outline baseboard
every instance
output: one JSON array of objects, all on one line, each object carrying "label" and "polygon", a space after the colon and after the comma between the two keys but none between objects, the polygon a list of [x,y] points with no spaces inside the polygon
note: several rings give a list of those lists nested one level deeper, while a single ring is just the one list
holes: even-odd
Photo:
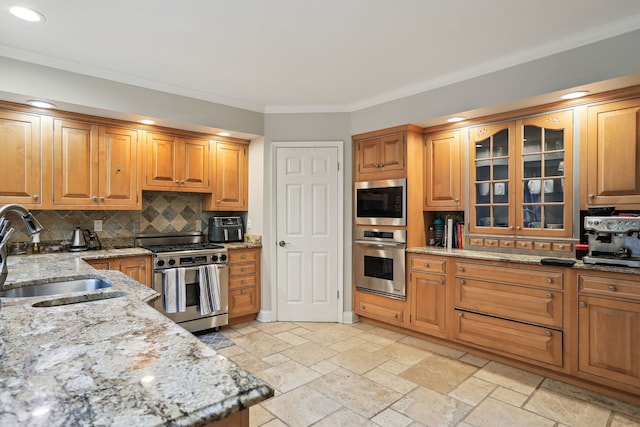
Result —
[{"label": "baseboard", "polygon": [[261,310],[258,314],[257,318],[258,322],[269,323],[274,321],[272,311],[265,311]]},{"label": "baseboard", "polygon": [[359,320],[358,316],[352,311],[345,311],[347,312],[343,312],[343,323],[346,324],[350,324],[357,323]]}]

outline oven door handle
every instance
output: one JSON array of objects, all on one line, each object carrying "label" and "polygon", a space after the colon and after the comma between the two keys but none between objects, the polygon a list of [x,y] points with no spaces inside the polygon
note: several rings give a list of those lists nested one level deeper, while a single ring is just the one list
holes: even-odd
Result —
[{"label": "oven door handle", "polygon": [[379,242],[364,241],[360,240],[359,240],[355,240],[354,243],[360,245],[372,246],[379,247],[391,247],[401,249],[406,249],[406,244],[404,243]]}]

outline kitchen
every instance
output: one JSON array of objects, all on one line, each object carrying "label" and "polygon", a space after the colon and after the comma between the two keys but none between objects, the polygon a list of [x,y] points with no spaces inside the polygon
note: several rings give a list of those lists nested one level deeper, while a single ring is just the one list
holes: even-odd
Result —
[{"label": "kitchen", "polygon": [[[43,89],[38,95],[54,100],[66,99],[73,104],[90,105],[102,110],[131,111],[129,107],[114,105],[124,101],[138,105],[137,111],[153,112],[151,117],[175,117],[163,107],[179,102],[182,107],[181,115],[193,111],[193,123],[204,125],[197,117],[202,117],[203,109],[208,109],[210,115],[220,114],[220,127],[240,130],[253,135],[265,135],[262,139],[258,137],[249,144],[249,162],[251,162],[249,178],[249,206],[259,206],[263,209],[250,208],[247,214],[247,223],[251,220],[255,234],[262,234],[264,247],[275,246],[276,239],[269,224],[275,216],[272,210],[273,191],[269,186],[272,169],[272,154],[269,147],[273,141],[299,140],[335,140],[350,141],[352,135],[390,127],[408,122],[419,123],[426,117],[437,117],[469,110],[468,106],[453,105],[457,96],[441,96],[437,90],[424,95],[423,102],[418,98],[396,101],[395,105],[384,104],[348,113],[268,113],[264,115],[248,111],[225,110],[222,106],[191,101],[183,97],[164,95],[152,90],[112,83],[92,77],[69,73],[8,58],[2,58],[2,92],[33,94],[32,84],[36,80]],[[635,59],[623,54],[626,48],[633,48],[633,35],[622,35],[582,48],[585,55],[605,58],[597,71],[590,67],[581,67],[570,59],[578,52],[555,57],[556,64],[552,69],[562,68],[566,73],[551,76],[545,69],[545,60],[529,64],[536,73],[550,78],[531,79],[518,68],[485,77],[466,90],[476,93],[485,105],[498,105],[517,101],[534,95],[577,86],[583,82],[574,77],[579,75],[586,81],[598,82],[607,78],[636,73]],[[345,188],[345,247],[346,261],[343,275],[345,284],[351,283],[351,192],[351,184],[348,179]],[[271,284],[275,282],[271,272],[263,276],[263,303],[265,311],[273,311]],[[350,286],[345,286],[343,306],[346,312],[352,312],[353,296]],[[273,266],[274,254],[263,250],[263,266]],[[352,162],[351,149],[346,149],[344,162],[349,177]],[[95,89],[92,95],[72,90],[78,84]],[[145,102],[146,95],[157,96],[165,102]],[[505,86],[505,72],[514,81]],[[23,103],[25,99],[18,100],[9,95],[4,99]],[[489,94],[482,87],[495,88]],[[503,107],[503,112],[516,109]],[[415,103],[423,104],[415,109]],[[239,120],[241,124],[230,124]],[[89,226],[94,225],[91,217]]]}]

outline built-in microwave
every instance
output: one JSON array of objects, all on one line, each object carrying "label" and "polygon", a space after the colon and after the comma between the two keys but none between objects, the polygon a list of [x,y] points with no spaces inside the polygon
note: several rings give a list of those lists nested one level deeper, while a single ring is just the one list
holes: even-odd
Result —
[{"label": "built-in microwave", "polygon": [[355,182],[355,223],[358,225],[379,225],[406,226],[407,221],[406,206],[406,179],[390,179],[388,180],[382,180],[359,182]]}]

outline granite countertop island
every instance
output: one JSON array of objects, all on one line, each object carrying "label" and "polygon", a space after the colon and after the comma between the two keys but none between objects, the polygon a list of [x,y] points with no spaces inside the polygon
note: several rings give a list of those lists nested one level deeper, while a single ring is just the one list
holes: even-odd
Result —
[{"label": "granite countertop island", "polygon": [[81,257],[90,258],[139,255],[149,252],[134,248],[78,254],[55,254],[8,257],[9,273],[4,289],[70,278],[105,277],[114,283],[113,287],[92,291],[44,297],[18,298],[0,298],[0,425],[41,426],[91,425],[98,426],[203,426],[225,418],[272,396],[274,391],[265,383],[216,352],[147,304],[157,296],[156,292],[117,271],[95,270],[83,261]]}]

